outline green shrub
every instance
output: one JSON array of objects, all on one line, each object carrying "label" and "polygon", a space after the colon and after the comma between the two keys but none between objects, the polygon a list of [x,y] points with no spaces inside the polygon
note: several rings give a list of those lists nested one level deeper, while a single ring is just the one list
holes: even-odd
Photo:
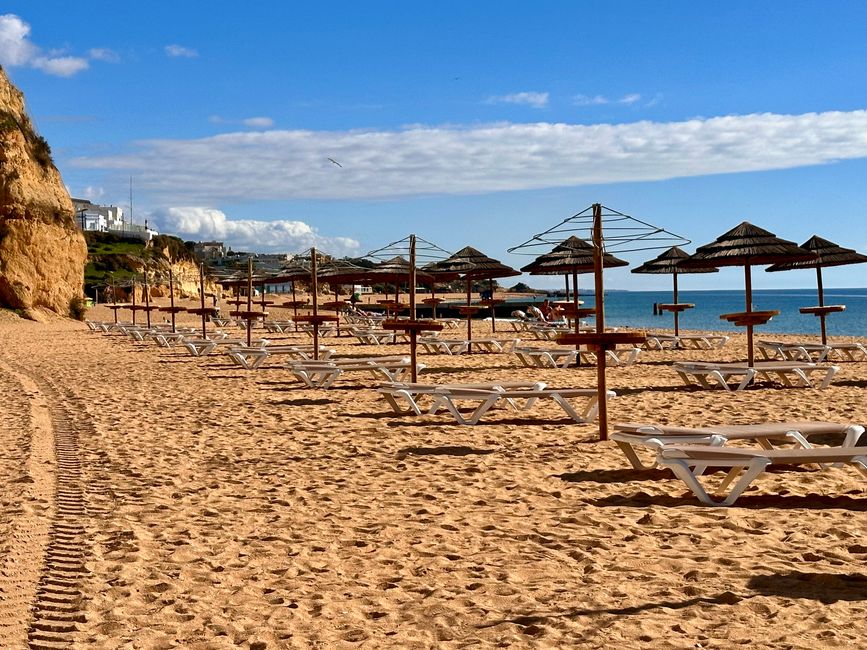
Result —
[{"label": "green shrub", "polygon": [[79,296],[75,296],[70,299],[69,306],[69,316],[76,320],[83,321],[85,317],[88,308],[86,299]]}]

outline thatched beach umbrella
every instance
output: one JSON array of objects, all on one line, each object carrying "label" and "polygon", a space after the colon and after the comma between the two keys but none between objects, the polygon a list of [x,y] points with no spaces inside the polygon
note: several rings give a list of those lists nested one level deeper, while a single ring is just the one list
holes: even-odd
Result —
[{"label": "thatched beach umbrella", "polygon": [[[534,275],[557,275],[562,274],[566,276],[568,285],[568,276],[572,275],[573,300],[575,332],[579,333],[580,321],[578,286],[578,273],[592,273],[594,269],[594,247],[584,240],[573,235],[556,246],[553,250],[538,257],[532,262],[522,267],[520,271]],[[627,262],[608,253],[603,253],[602,262],[604,268],[628,266]]]},{"label": "thatched beach umbrella", "polygon": [[753,326],[766,324],[779,311],[752,311],[752,292],[751,267],[765,265],[814,259],[815,254],[798,246],[793,242],[779,238],[772,233],[747,222],[743,222],[707,245],[698,247],[695,254],[680,264],[687,268],[709,268],[725,266],[743,266],[745,275],[745,312],[721,315],[722,319],[747,328],[748,350],[748,363],[751,368],[754,364]]},{"label": "thatched beach umbrella", "polygon": [[827,343],[827,339],[825,318],[830,313],[846,310],[844,305],[825,305],[822,269],[826,267],[855,264],[867,262],[867,256],[859,253],[853,249],[844,248],[830,241],[814,235],[800,247],[815,254],[814,259],[780,263],[767,268],[766,271],[772,272],[788,270],[815,268],[817,276],[818,307],[806,307],[801,309],[801,313],[812,313],[820,318],[821,326],[821,337],[823,345]]},{"label": "thatched beach umbrella", "polygon": [[692,305],[678,303],[678,275],[686,273],[714,273],[719,271],[715,267],[702,268],[689,268],[682,265],[683,261],[691,256],[675,245],[653,259],[630,271],[637,274],[669,274],[673,276],[673,302],[671,306],[674,316],[674,326],[675,336],[679,335],[679,314],[682,310],[691,308]]},{"label": "thatched beach umbrella", "polygon": [[[467,299],[466,306],[461,310],[467,315],[467,337],[471,342],[472,338],[471,322],[474,310],[471,304],[471,292],[473,280],[481,280],[488,279],[492,283],[493,279],[520,275],[520,272],[484,254],[471,246],[467,246],[441,262],[424,268],[427,272],[436,275],[437,273],[446,274],[457,273],[464,278],[466,282]],[[494,310],[492,305],[492,320]],[[468,352],[472,351],[469,346]]]},{"label": "thatched beach umbrella", "polygon": [[339,316],[341,305],[339,298],[339,286],[343,284],[352,283],[362,280],[365,276],[365,268],[352,263],[347,260],[331,259],[322,264],[317,271],[317,278],[322,281],[328,283],[333,291],[334,295],[334,310],[336,315],[337,329],[337,335],[340,336],[340,321]]}]

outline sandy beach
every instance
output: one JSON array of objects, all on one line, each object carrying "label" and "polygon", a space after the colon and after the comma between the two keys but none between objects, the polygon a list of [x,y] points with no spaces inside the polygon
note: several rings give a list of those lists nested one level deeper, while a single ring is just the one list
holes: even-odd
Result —
[{"label": "sandy beach", "polygon": [[[566,648],[806,648],[863,646],[867,595],[864,479],[853,470],[775,472],[762,476],[733,508],[703,508],[668,471],[633,471],[614,443],[598,441],[595,425],[576,425],[557,408],[543,405],[527,412],[493,411],[477,426],[457,426],[448,415],[396,416],[372,388],[374,381],[360,374],[327,390],[306,389],[276,363],[246,372],[221,355],[199,358],[113,333],[92,333],[81,323],[61,319],[36,324],[7,315],[0,322],[0,435],[0,647],[49,647],[57,639],[74,648]],[[723,350],[645,352],[637,366],[609,370],[611,420],[697,425],[795,420],[867,423],[867,363],[843,363],[829,390],[764,387],[734,393],[686,389],[668,365],[676,359],[743,359],[747,343],[738,333]],[[425,382],[462,382],[531,377],[555,387],[593,387],[595,368],[527,370],[510,353],[464,356],[423,355]],[[409,346],[363,346],[345,337],[324,339],[341,354],[392,354]],[[111,321],[110,310],[97,306],[87,317]],[[268,337],[276,341],[310,341],[295,333]],[[473,333],[490,333],[490,323],[477,322]]]}]

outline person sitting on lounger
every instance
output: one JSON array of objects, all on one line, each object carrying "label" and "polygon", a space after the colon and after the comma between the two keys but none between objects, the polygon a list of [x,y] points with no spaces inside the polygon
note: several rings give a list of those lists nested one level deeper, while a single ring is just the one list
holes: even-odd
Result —
[{"label": "person sitting on lounger", "polygon": [[543,311],[534,305],[528,306],[527,312],[530,317],[542,322],[546,321]]}]

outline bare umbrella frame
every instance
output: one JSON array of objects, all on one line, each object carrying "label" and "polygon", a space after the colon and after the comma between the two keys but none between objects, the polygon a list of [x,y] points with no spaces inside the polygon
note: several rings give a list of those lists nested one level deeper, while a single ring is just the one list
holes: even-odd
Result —
[{"label": "bare umbrella frame", "polygon": [[678,276],[682,274],[715,273],[720,270],[714,267],[700,268],[691,268],[683,266],[684,260],[689,259],[690,255],[678,247],[674,246],[665,251],[655,258],[630,271],[636,274],[672,274],[673,290],[673,303],[664,307],[669,307],[668,311],[672,311],[674,318],[674,335],[679,336],[679,317],[681,312],[695,306],[688,303],[679,303]]},{"label": "bare umbrella frame", "polygon": [[[608,427],[606,363],[606,351],[614,349],[620,343],[638,344],[646,340],[645,332],[605,332],[604,272],[604,256],[605,252],[620,253],[666,248],[674,244],[689,244],[688,240],[666,230],[597,203],[564,220],[520,245],[508,250],[513,253],[529,251],[561,242],[564,238],[577,233],[590,233],[594,250],[594,286],[596,309],[596,332],[591,334],[564,334],[557,338],[561,343],[586,346],[597,351],[597,392],[599,439],[606,440]],[[607,234],[603,237],[603,228]]]},{"label": "bare umbrella frame", "polygon": [[788,262],[804,261],[815,258],[814,253],[798,246],[794,242],[776,237],[773,233],[745,221],[719,237],[713,242],[697,248],[696,252],[681,264],[687,268],[701,268],[729,266],[742,266],[744,270],[745,292],[745,311],[721,315],[720,318],[747,329],[748,353],[748,367],[754,367],[754,327],[765,324],[774,316],[780,313],[776,310],[753,311],[751,267]]},{"label": "bare umbrella frame", "polygon": [[[448,252],[426,240],[412,234],[405,238],[368,253],[365,257],[373,259],[388,258],[380,266],[370,269],[371,277],[391,277],[398,282],[404,270],[406,274],[409,290],[409,318],[405,320],[396,319],[382,323],[384,329],[406,332],[410,336],[411,382],[417,382],[417,337],[420,332],[442,330],[442,324],[431,321],[418,321],[416,310],[416,285],[419,278],[429,279],[433,287],[433,275],[425,270],[419,271],[417,264],[419,260],[428,262],[427,267],[440,261],[442,256],[449,256]],[[405,252],[410,259],[402,258]],[[434,313],[437,305],[433,304]],[[397,253],[394,257],[388,257]]]},{"label": "bare umbrella frame", "polygon": [[811,260],[796,262],[789,262],[772,265],[765,271],[772,272],[801,269],[815,268],[817,276],[817,290],[818,306],[800,308],[801,313],[812,314],[820,318],[821,340],[823,345],[827,345],[826,317],[831,313],[845,311],[845,305],[825,305],[822,269],[828,267],[863,263],[867,262],[867,256],[857,252],[853,249],[845,248],[833,242],[814,235],[800,247],[815,253],[816,257]]}]

